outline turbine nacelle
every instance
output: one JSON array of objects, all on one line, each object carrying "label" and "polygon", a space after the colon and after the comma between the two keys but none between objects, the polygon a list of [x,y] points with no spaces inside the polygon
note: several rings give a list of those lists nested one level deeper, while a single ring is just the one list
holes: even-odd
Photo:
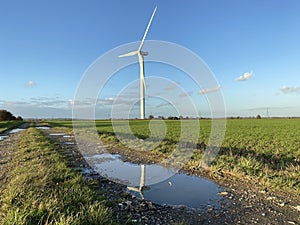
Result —
[{"label": "turbine nacelle", "polygon": [[149,53],[147,52],[140,51],[140,54],[143,56],[148,56]]},{"label": "turbine nacelle", "polygon": [[139,54],[139,52],[142,56],[146,56],[150,53],[147,52],[141,51],[133,51],[131,52],[117,56],[120,58],[124,57],[133,56]]}]

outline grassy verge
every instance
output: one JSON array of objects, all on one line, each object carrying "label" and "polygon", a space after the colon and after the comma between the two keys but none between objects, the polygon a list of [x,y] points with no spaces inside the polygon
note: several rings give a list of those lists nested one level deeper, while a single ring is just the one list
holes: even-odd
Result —
[{"label": "grassy verge", "polygon": [[16,224],[20,225],[24,224],[62,224],[66,225],[87,224],[111,224],[111,212],[104,204],[103,197],[92,190],[88,182],[78,173],[68,168],[66,160],[57,152],[58,146],[42,135],[40,131],[30,127],[23,136],[18,146],[18,149],[11,164],[12,170],[10,176],[10,180],[3,193],[2,204],[0,211],[0,224]]},{"label": "grassy verge", "polygon": [[3,121],[1,122],[0,123],[0,134],[8,130],[13,129],[18,127],[23,123],[25,122],[23,121]]}]

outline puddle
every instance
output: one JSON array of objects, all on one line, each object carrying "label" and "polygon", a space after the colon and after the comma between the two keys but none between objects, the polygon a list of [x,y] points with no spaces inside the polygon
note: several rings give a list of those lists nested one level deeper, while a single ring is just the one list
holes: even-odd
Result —
[{"label": "puddle", "polygon": [[78,168],[82,173],[83,174],[85,175],[90,174],[94,172],[93,169],[89,168]]},{"label": "puddle", "polygon": [[63,136],[67,134],[64,133],[52,133],[48,135],[55,136]]},{"label": "puddle", "polygon": [[176,174],[164,182],[162,182],[154,185],[150,185],[150,187],[143,191],[144,198],[152,201],[159,204],[176,205],[182,205],[197,209],[204,208],[202,209],[208,208],[212,206],[217,206],[217,203],[221,198],[219,194],[222,190],[217,184],[209,180],[202,178],[194,176],[189,176],[185,174]]},{"label": "puddle", "polygon": [[11,130],[10,130],[3,133],[4,134],[8,134],[6,135],[1,135],[0,137],[0,141],[1,141],[9,137],[10,134],[12,134],[20,132],[25,130],[27,129],[20,128],[16,128]]},{"label": "puddle", "polygon": [[0,141],[1,141],[8,137],[9,136],[0,136]]},{"label": "puddle", "polygon": [[17,128],[16,129],[12,129],[10,132],[9,130],[9,134],[17,133],[21,131],[24,131],[26,129]]},{"label": "puddle", "polygon": [[65,145],[74,145],[76,143],[72,142],[64,142]]},{"label": "puddle", "polygon": [[[162,205],[167,204],[165,205],[185,206],[198,209],[206,209],[211,206],[218,207],[218,201],[222,198],[218,193],[224,190],[214,182],[200,177],[192,176],[182,173],[175,173],[175,171],[156,164],[143,166],[136,164],[121,161],[120,156],[118,155],[104,154],[96,154],[98,155],[85,156],[86,161],[92,166],[95,171],[109,179],[122,183],[128,186],[128,189],[138,197],[143,198]],[[139,186],[141,185],[142,179],[145,185],[142,192],[139,191]],[[142,171],[144,171],[144,178],[141,177]]]},{"label": "puddle", "polygon": [[42,130],[46,130],[50,129],[50,127],[44,126],[38,126],[35,128]]},{"label": "puddle", "polygon": [[74,138],[74,136],[70,135],[64,135],[63,138]]}]

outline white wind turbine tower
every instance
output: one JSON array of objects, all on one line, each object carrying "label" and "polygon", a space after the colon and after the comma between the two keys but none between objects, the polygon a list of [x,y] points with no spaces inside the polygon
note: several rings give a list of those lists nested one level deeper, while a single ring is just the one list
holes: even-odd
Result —
[{"label": "white wind turbine tower", "polygon": [[148,56],[148,52],[143,52],[142,49],[144,42],[148,32],[154,16],[157,8],[157,6],[156,6],[153,12],[149,22],[146,29],[143,37],[139,47],[137,51],[133,51],[119,56],[120,57],[124,57],[138,55],[140,70],[140,119],[144,119],[145,117],[145,87],[146,89],[145,82],[144,61],[144,56]]},{"label": "white wind turbine tower", "polygon": [[145,165],[141,165],[141,172],[140,183],[138,188],[134,187],[127,186],[127,189],[133,191],[138,192],[140,195],[142,199],[144,199],[143,190],[143,189],[145,185]]}]

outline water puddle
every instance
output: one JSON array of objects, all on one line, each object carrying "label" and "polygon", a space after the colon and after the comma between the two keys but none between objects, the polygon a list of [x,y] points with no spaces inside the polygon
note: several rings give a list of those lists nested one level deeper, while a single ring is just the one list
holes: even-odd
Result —
[{"label": "water puddle", "polygon": [[52,136],[63,136],[67,134],[64,133],[52,133],[48,135]]},{"label": "water puddle", "polygon": [[74,145],[76,143],[72,142],[64,142],[65,145]]},{"label": "water puddle", "polygon": [[150,185],[149,189],[144,190],[142,194],[143,194],[144,198],[152,201],[159,204],[176,205],[182,205],[187,206],[193,208],[200,209],[200,208],[204,209],[208,208],[212,206],[217,206],[218,200],[222,199],[219,194],[222,190],[217,184],[209,180],[202,178],[194,176],[189,176],[185,174],[181,174],[176,174],[167,180],[154,185]]},{"label": "water puddle", "polygon": [[47,126],[46,126],[38,126],[35,128],[42,130],[47,130],[51,128]]},{"label": "water puddle", "polygon": [[218,201],[222,198],[219,194],[223,189],[219,187],[216,183],[204,178],[189,175],[182,173],[177,173],[173,170],[157,164],[147,165],[140,165],[122,161],[119,155],[103,154],[95,154],[97,155],[85,156],[86,161],[91,165],[96,172],[110,179],[127,185],[129,191],[139,197],[159,204],[174,205],[179,206],[183,205],[188,207],[200,209],[206,209],[211,206],[218,207]]},{"label": "water puddle", "polygon": [[9,131],[9,134],[17,133],[21,131],[24,131],[26,129],[18,128],[14,128],[16,129],[11,129],[13,130]]},{"label": "water puddle", "polygon": [[94,172],[93,169],[89,168],[79,168],[81,167],[77,168],[80,170],[82,174],[87,175],[88,175]]},{"label": "water puddle", "polygon": [[0,141],[1,141],[7,138],[12,134],[14,134],[25,130],[27,129],[20,128],[16,128],[11,130],[6,131],[1,135],[0,136]]},{"label": "water puddle", "polygon": [[2,136],[0,136],[0,141],[1,141],[8,137],[9,136],[4,135]]},{"label": "water puddle", "polygon": [[64,135],[63,138],[74,138],[74,136],[70,135]]},{"label": "water puddle", "polygon": [[74,138],[74,136],[63,133],[51,133],[48,135],[53,136],[62,136],[64,138]]},{"label": "water puddle", "polygon": [[51,133],[48,135],[53,136],[61,136],[61,137],[66,139],[68,141],[64,141],[63,144],[68,145],[75,145],[75,142],[70,140],[75,137],[74,136],[63,133]]}]

